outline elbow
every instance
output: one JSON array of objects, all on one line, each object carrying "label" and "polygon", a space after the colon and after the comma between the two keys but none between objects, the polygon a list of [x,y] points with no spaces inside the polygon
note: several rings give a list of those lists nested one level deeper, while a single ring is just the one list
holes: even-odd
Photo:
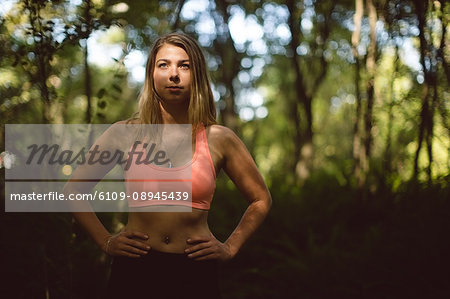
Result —
[{"label": "elbow", "polygon": [[272,199],[271,195],[267,190],[267,193],[266,193],[257,200],[255,200],[255,203],[258,202],[258,204],[263,212],[263,213],[267,215],[269,212],[272,206]]},{"label": "elbow", "polygon": [[249,207],[253,207],[255,209],[259,211],[259,213],[266,216],[269,212],[272,206],[272,198],[270,192],[266,190],[253,195],[248,197]]}]

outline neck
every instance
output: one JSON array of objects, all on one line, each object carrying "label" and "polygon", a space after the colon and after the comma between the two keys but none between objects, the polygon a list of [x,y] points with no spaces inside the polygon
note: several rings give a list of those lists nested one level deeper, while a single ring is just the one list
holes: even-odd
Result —
[{"label": "neck", "polygon": [[189,103],[177,104],[170,104],[162,102],[160,102],[161,112],[164,125],[165,124],[185,124],[189,123],[189,119],[187,111],[188,111],[188,107]]}]

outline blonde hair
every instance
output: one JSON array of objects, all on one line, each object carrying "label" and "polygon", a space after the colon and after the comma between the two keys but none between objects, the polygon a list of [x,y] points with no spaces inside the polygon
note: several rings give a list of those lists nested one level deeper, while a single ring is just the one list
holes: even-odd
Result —
[{"label": "blonde hair", "polygon": [[191,37],[183,33],[172,33],[160,37],[156,40],[149,54],[146,66],[146,74],[143,88],[139,98],[139,109],[137,117],[141,124],[162,124],[161,108],[159,103],[160,99],[154,87],[153,73],[155,66],[155,61],[156,55],[161,47],[165,44],[170,44],[181,48],[185,50],[190,60],[191,82],[190,91],[190,101],[188,109],[188,115],[189,123],[193,125],[193,132],[202,124],[206,126],[216,123],[216,111],[205,59],[201,49],[195,40]]}]

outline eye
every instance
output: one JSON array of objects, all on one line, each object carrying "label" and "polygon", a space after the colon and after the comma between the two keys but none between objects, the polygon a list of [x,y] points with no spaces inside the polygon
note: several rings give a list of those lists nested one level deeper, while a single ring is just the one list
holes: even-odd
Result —
[{"label": "eye", "polygon": [[163,62],[161,63],[159,63],[158,66],[160,68],[166,68],[167,67],[167,63]]},{"label": "eye", "polygon": [[190,67],[188,63],[184,63],[179,66],[183,69],[189,69]]}]

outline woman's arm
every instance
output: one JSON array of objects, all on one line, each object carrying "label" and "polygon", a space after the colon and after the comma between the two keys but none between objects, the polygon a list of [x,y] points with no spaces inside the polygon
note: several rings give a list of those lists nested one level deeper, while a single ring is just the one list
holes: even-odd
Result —
[{"label": "woman's arm", "polygon": [[[104,226],[91,208],[89,202],[77,202],[72,204],[73,209],[72,214],[78,224],[83,228],[99,247],[106,253],[113,256],[119,255],[137,258],[147,253],[150,247],[139,240],[147,240],[148,236],[142,232],[134,231],[123,231],[116,235],[112,236]],[[80,166],[75,172],[64,188],[64,194],[70,194],[89,193],[96,183],[88,182],[78,182],[81,180],[91,177],[95,170],[88,166]]]},{"label": "woman's arm", "polygon": [[[148,245],[135,239],[140,239],[145,240],[149,237],[143,233],[134,231],[122,232],[116,235],[112,236],[100,221],[88,202],[81,201],[70,203],[73,216],[78,224],[84,229],[99,247],[108,254],[113,255],[122,255],[132,257],[138,257],[143,254],[146,254],[148,249],[150,249]],[[124,130],[130,131],[135,129],[127,129],[119,123],[114,125],[102,134],[91,148],[83,164],[78,166],[69,180],[64,187],[63,191],[66,195],[71,194],[83,194],[90,193],[97,183],[116,165],[117,161],[113,163],[87,163],[90,159],[94,152],[93,149],[96,149],[97,158],[101,153],[108,152],[112,155],[117,149],[125,153],[129,143],[122,138],[122,144],[117,142],[117,137],[126,136]],[[92,161],[98,159],[93,157]],[[123,143],[127,144],[124,147]]]},{"label": "woman's arm", "polygon": [[214,143],[215,153],[220,163],[224,170],[239,190],[250,203],[239,223],[227,240],[223,243],[220,242],[213,236],[192,239],[188,240],[188,244],[193,245],[186,250],[190,257],[196,260],[214,259],[227,260],[233,258],[238,252],[242,246],[257,229],[262,223],[269,211],[272,203],[271,195],[253,159],[240,139],[230,130],[221,126],[213,126],[209,134]]},{"label": "woman's arm", "polygon": [[73,216],[76,220],[85,230],[102,250],[106,253],[113,256],[119,255],[137,258],[148,253],[150,246],[135,239],[147,240],[148,236],[142,232],[134,231],[125,231],[113,236],[107,231],[94,212],[72,212]]},{"label": "woman's arm", "polygon": [[100,249],[107,253],[108,253],[106,247],[108,240],[111,236],[111,235],[104,226],[94,212],[72,212],[72,216],[74,217],[76,221],[88,234],[94,241]]}]

